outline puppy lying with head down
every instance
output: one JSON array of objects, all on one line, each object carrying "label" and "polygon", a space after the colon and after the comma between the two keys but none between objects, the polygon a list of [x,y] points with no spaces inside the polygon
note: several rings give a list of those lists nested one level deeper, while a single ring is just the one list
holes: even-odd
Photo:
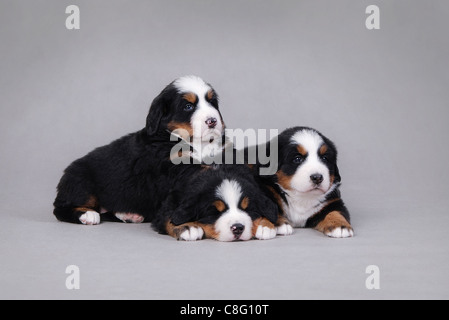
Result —
[{"label": "puppy lying with head down", "polygon": [[256,182],[250,169],[242,165],[222,165],[216,166],[182,165],[175,174],[178,181],[163,204],[153,223],[153,228],[160,233],[169,235],[179,240],[193,241],[207,238],[222,241],[250,240],[254,238],[263,240],[275,238],[276,234],[275,222],[278,218],[278,206],[264,194]]},{"label": "puppy lying with head down", "polygon": [[282,214],[277,224],[278,226],[277,233],[283,235],[291,234],[293,231],[291,227],[300,227],[313,228],[332,238],[344,238],[353,236],[354,232],[350,222],[350,215],[340,195],[339,187],[341,183],[341,178],[337,164],[337,150],[333,142],[314,129],[305,127],[296,127],[285,130],[278,137],[278,161],[277,172],[270,176],[259,176],[260,183],[271,191],[272,198],[278,205],[279,210]]}]

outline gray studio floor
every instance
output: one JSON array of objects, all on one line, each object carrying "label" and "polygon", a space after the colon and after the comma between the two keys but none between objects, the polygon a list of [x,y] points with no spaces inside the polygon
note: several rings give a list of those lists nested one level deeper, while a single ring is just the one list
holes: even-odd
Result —
[{"label": "gray studio floor", "polygon": [[[353,223],[357,235],[351,239],[330,239],[313,230],[296,229],[294,235],[266,241],[223,243],[212,240],[193,242],[180,242],[152,231],[149,224],[138,225],[107,223],[96,226],[81,226],[56,222],[49,213],[51,207],[41,207],[32,216],[25,213],[29,211],[21,202],[8,206],[2,205],[2,210],[16,213],[3,217],[0,249],[2,260],[0,279],[1,285],[0,298],[39,299],[388,299],[414,299],[449,298],[447,270],[447,249],[444,245],[449,239],[447,232],[448,216],[436,206],[433,216],[439,223],[424,217],[411,220],[407,217],[424,209],[401,201],[370,202],[364,198],[366,206],[352,208],[364,214],[354,214]],[[78,265],[80,273],[80,290],[67,290],[66,279],[71,275],[64,273],[69,265]],[[379,266],[380,273],[380,289],[368,290],[366,286],[367,275],[366,268],[371,265]],[[411,206],[404,212],[404,205]]]},{"label": "gray studio floor", "polygon": [[[294,0],[276,1],[204,0],[4,1],[0,0],[0,299],[252,299],[449,299],[449,213],[448,204],[449,38],[447,32],[448,0],[338,0]],[[149,224],[135,225],[112,223],[90,226],[60,223],[52,216],[52,207],[61,173],[73,160],[128,133],[142,129],[151,102],[165,86],[179,76],[196,74],[212,84],[220,96],[220,109],[228,128],[279,129],[300,125],[314,127],[334,141],[338,148],[343,198],[351,213],[356,236],[351,239],[331,239],[313,230],[296,229],[294,235],[271,240],[225,243],[209,240],[192,243],[180,242],[154,232]],[[66,6],[79,5],[81,29],[66,29]],[[380,7],[380,29],[366,29],[366,7],[375,4]],[[67,266],[79,267],[79,290],[67,290]],[[365,272],[369,266],[378,266],[376,278]],[[380,288],[369,290],[365,284],[371,285],[378,277]]]}]

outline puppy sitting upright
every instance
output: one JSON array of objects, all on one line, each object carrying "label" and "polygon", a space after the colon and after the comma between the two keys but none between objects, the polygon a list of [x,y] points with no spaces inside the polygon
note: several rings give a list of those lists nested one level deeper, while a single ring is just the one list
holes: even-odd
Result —
[{"label": "puppy sitting upright", "polygon": [[57,196],[54,202],[54,215],[61,221],[89,225],[99,224],[103,220],[130,222],[150,222],[169,192],[171,182],[168,177],[174,165],[170,159],[172,149],[178,142],[171,139],[172,132],[181,129],[188,132],[191,137],[185,142],[192,147],[211,144],[213,140],[220,141],[224,133],[224,124],[218,106],[218,98],[214,89],[200,78],[193,76],[188,76],[177,79],[166,87],[153,101],[146,120],[146,127],[139,131],[125,136],[105,146],[96,149],[85,156],[73,162],[65,171],[59,183]]},{"label": "puppy sitting upright", "polygon": [[[352,226],[350,224],[350,215],[340,196],[339,187],[341,183],[341,179],[337,165],[337,151],[335,145],[318,131],[305,127],[296,127],[285,130],[278,136],[278,169],[275,175],[266,177],[260,177],[264,184],[269,188],[282,211],[293,227],[300,227],[313,228],[322,232],[329,237],[340,238],[352,237],[354,235]],[[278,228],[278,234],[289,234],[291,229],[283,228],[284,232]]]}]

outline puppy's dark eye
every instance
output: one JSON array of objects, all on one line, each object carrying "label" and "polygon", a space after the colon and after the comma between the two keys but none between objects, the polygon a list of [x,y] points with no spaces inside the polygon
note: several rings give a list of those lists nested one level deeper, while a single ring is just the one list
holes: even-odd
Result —
[{"label": "puppy's dark eye", "polygon": [[301,164],[304,160],[304,158],[302,156],[298,155],[293,159],[293,163],[297,164]]},{"label": "puppy's dark eye", "polygon": [[328,157],[324,155],[320,157],[323,162],[327,162],[328,161]]},{"label": "puppy's dark eye", "polygon": [[191,104],[186,104],[184,107],[184,111],[192,111],[194,108],[195,107]]}]

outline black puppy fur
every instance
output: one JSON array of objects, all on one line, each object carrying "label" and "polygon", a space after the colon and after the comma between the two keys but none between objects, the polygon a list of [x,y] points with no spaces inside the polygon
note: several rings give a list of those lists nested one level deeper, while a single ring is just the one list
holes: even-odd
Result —
[{"label": "black puppy fur", "polygon": [[[199,227],[204,230],[204,238],[209,238],[220,240],[220,231],[215,225],[218,219],[225,215],[232,204],[226,203],[226,199],[217,196],[217,188],[226,180],[232,181],[239,185],[241,193],[239,201],[239,209],[245,212],[253,221],[252,230],[254,237],[257,227],[263,223],[261,218],[266,218],[265,225],[274,229],[274,224],[278,218],[278,209],[275,203],[262,193],[250,169],[243,165],[218,165],[214,166],[194,165],[181,165],[174,171],[177,181],[153,222],[153,228],[160,233],[170,235],[178,239],[182,232],[193,226]],[[217,202],[221,203],[221,209]]]},{"label": "black puppy fur", "polygon": [[[283,131],[277,138],[278,150],[278,161],[276,174],[265,176],[259,174],[260,168],[265,166],[257,164],[252,168],[260,185],[264,188],[267,195],[278,205],[278,209],[281,214],[280,220],[284,220],[287,224],[291,219],[293,214],[289,215],[287,211],[291,209],[293,203],[299,199],[294,198],[299,196],[297,192],[295,193],[290,184],[291,180],[302,164],[294,160],[298,155],[298,145],[292,142],[292,138],[296,133],[308,130],[317,134],[322,139],[325,152],[319,155],[321,162],[328,168],[330,176],[332,180],[330,190],[323,196],[317,196],[316,204],[320,209],[307,218],[304,224],[293,226],[298,227],[314,228],[330,236],[334,230],[338,228],[348,230],[347,234],[353,234],[353,230],[350,224],[350,214],[341,197],[339,188],[341,184],[341,178],[337,164],[337,150],[334,143],[315,129],[304,127],[295,127]],[[270,150],[269,145],[273,141],[270,141],[266,150]],[[280,225],[280,221],[276,224]]]},{"label": "black puppy fur", "polygon": [[[101,221],[121,221],[115,217],[115,213],[130,213],[137,214],[143,217],[145,222],[150,222],[166,197],[171,187],[170,172],[174,165],[170,160],[170,151],[179,141],[170,141],[171,131],[177,127],[170,128],[170,124],[174,123],[190,129],[193,112],[188,108],[191,104],[175,86],[173,81],[153,100],[146,121],[146,125],[143,129],[125,136],[105,146],[96,149],[80,159],[73,162],[65,171],[57,187],[57,196],[54,202],[54,214],[59,221],[81,224],[80,217],[88,211],[102,212]],[[218,96],[210,85],[210,90],[205,98],[212,106],[218,110]]]}]

